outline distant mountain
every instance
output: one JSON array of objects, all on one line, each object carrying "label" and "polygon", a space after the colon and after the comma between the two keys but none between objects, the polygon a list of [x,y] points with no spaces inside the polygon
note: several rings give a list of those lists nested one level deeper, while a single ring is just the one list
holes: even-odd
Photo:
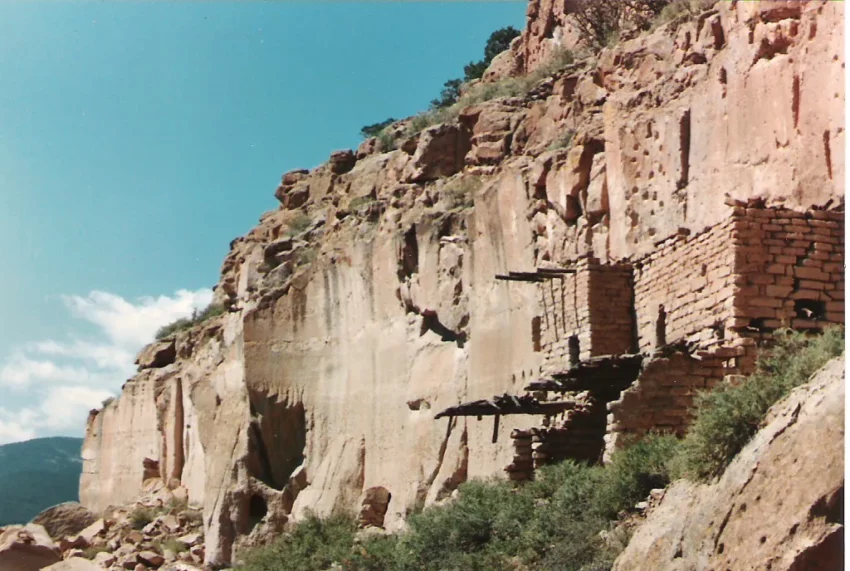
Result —
[{"label": "distant mountain", "polygon": [[45,508],[67,501],[77,501],[82,464],[80,453],[83,439],[66,437],[50,437],[3,445],[0,445],[0,526],[15,523],[26,523]]}]

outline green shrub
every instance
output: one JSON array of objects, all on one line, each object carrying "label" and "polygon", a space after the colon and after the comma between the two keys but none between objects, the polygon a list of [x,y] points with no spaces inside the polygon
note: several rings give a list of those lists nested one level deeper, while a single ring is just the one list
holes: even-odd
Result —
[{"label": "green shrub", "polygon": [[481,78],[495,57],[504,51],[510,48],[511,41],[520,35],[520,31],[511,26],[509,26],[495,31],[490,35],[484,49],[484,58],[477,62],[471,62],[464,67],[464,80],[467,82]]},{"label": "green shrub", "polygon": [[660,11],[658,16],[653,23],[653,27],[657,27],[664,24],[670,23],[675,25],[687,20],[692,20],[715,5],[716,0],[673,0]]},{"label": "green shrub", "polygon": [[569,147],[575,135],[575,131],[569,128],[549,145],[548,150],[554,150],[561,149]]},{"label": "green shrub", "polygon": [[376,202],[376,197],[369,195],[365,195],[352,199],[349,204],[349,209],[356,210],[360,208],[371,204]]},{"label": "green shrub", "polygon": [[312,218],[303,212],[297,210],[286,223],[287,229],[286,234],[288,237],[292,237],[302,233],[310,227],[312,223]]},{"label": "green shrub", "polygon": [[610,530],[618,512],[644,499],[650,488],[664,484],[658,474],[664,474],[664,460],[674,441],[671,437],[654,436],[615,453],[610,469],[569,461],[540,469],[536,480],[519,486],[503,481],[471,481],[461,485],[456,500],[409,514],[407,532],[389,536],[373,536],[355,543],[355,525],[351,520],[336,518],[325,520],[309,519],[273,546],[249,554],[244,569],[248,571],[311,569],[326,569],[334,560],[346,570],[491,571],[516,568],[579,571],[608,568],[626,541],[613,544],[600,535]]},{"label": "green shrub", "polygon": [[811,337],[789,330],[777,332],[775,347],[760,356],[755,373],[738,385],[720,384],[713,391],[700,394],[697,399],[695,420],[681,445],[681,451],[676,460],[676,473],[690,478],[705,479],[720,475],[734,457],[756,433],[770,407],[796,387],[803,384],[831,358],[841,355],[844,349],[844,327],[830,327],[821,336]]},{"label": "green shrub", "polygon": [[328,569],[334,563],[346,565],[349,569],[357,526],[353,518],[341,515],[323,519],[311,515],[272,545],[252,550],[245,554],[244,565],[237,568],[247,571],[312,571]]},{"label": "green shrub", "polygon": [[141,507],[137,507],[130,513],[129,520],[133,529],[140,530],[153,521],[157,516],[157,511],[152,508]]},{"label": "green shrub", "polygon": [[394,133],[387,129],[384,129],[377,134],[378,142],[380,146],[380,152],[385,153],[394,150],[397,146],[396,137]]},{"label": "green shrub", "polygon": [[176,554],[188,551],[189,547],[184,543],[179,541],[175,538],[169,538],[164,540],[161,544],[160,553],[163,553],[166,549]]},{"label": "green shrub", "polygon": [[570,50],[558,49],[550,58],[531,73],[524,76],[503,78],[494,82],[480,83],[467,90],[450,105],[434,107],[429,110],[418,114],[412,118],[407,130],[407,135],[412,136],[426,128],[438,124],[449,122],[457,118],[461,111],[470,106],[499,98],[523,96],[545,79],[561,71],[574,62],[574,56]]},{"label": "green shrub", "polygon": [[438,109],[448,107],[454,104],[459,100],[461,93],[462,80],[458,79],[450,79],[445,82],[439,98],[431,101],[431,109]]},{"label": "green shrub", "polygon": [[672,481],[670,464],[678,450],[679,442],[675,436],[667,434],[651,434],[643,438],[632,442],[612,456],[612,462],[606,467],[596,499],[594,508],[602,518],[615,519],[621,511],[630,509],[646,498],[651,489],[666,487]]},{"label": "green shrub", "polygon": [[104,408],[111,404],[111,403],[115,401],[115,397],[111,396],[103,400],[101,404],[102,404],[102,408]]},{"label": "green shrub", "polygon": [[189,318],[180,318],[171,323],[160,328],[154,337],[158,340],[163,339],[183,330],[187,330],[197,325],[220,315],[224,314],[226,310],[223,305],[215,303],[210,303],[207,307],[199,312],[195,309]]},{"label": "green shrub", "polygon": [[468,208],[474,205],[474,193],[479,190],[483,184],[481,178],[477,176],[461,176],[450,181],[441,189],[441,193],[445,198],[448,203],[450,208]]},{"label": "green shrub", "polygon": [[364,139],[373,137],[377,137],[389,126],[396,121],[394,118],[389,118],[381,122],[365,126],[361,128],[360,133]]}]

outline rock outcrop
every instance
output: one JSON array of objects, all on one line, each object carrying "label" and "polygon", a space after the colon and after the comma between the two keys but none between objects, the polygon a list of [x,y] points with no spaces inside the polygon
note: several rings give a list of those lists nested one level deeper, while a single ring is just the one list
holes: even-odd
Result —
[{"label": "rock outcrop", "polygon": [[[540,376],[549,353],[583,359],[637,348],[648,352],[664,344],[736,338],[748,326],[760,333],[765,317],[739,313],[744,282],[758,298],[767,256],[782,255],[782,285],[804,300],[772,299],[764,315],[817,309],[821,324],[843,318],[843,242],[844,152],[842,3],[816,2],[722,2],[692,22],[663,27],[551,73],[522,96],[495,99],[461,111],[457,119],[399,139],[398,149],[384,153],[375,139],[354,152],[335,152],[325,166],[286,173],[275,193],[281,207],[264,215],[255,229],[232,242],[214,298],[228,311],[141,352],[140,373],[126,383],[119,399],[89,415],[80,501],[94,511],[133,501],[140,493],[186,496],[191,505],[203,508],[206,563],[226,564],[239,540],[274,535],[309,509],[324,515],[341,506],[390,531],[400,528],[410,508],[447,498],[465,479],[499,474],[516,454],[510,431],[531,429],[538,421],[523,415],[494,426],[467,416],[434,421],[434,413],[462,402],[520,390]],[[673,268],[679,239],[693,236],[686,249],[698,249],[701,240],[738,244],[747,231],[762,240],[762,231],[793,234],[792,253],[735,250],[716,268],[710,260],[688,276],[631,270],[658,254]],[[559,19],[546,16],[563,3],[532,1],[526,30],[499,63],[506,71],[535,69],[555,37]],[[664,387],[674,386],[678,428],[696,384],[740,370],[728,360],[749,360],[754,339],[717,354],[706,368],[689,356]],[[605,411],[620,393],[590,403],[584,416],[570,420],[593,434],[594,458],[606,432],[631,429]],[[553,299],[542,277],[495,276],[542,267],[569,268],[592,276]],[[589,287],[594,275],[610,275],[624,298],[608,304],[606,287]],[[620,312],[602,327],[576,332],[598,313],[588,303]],[[763,208],[781,206],[770,229],[749,228]],[[644,403],[659,394],[638,383],[627,400]],[[638,321],[631,326],[635,275],[641,281]],[[672,307],[667,298],[692,303],[685,312]],[[623,329],[624,337],[606,345],[604,336]],[[694,317],[700,297],[708,300],[702,316]],[[553,304],[565,311],[548,322]]]},{"label": "rock outcrop", "polygon": [[666,490],[660,503],[649,511],[646,521],[638,527],[626,549],[614,566],[614,571],[644,570],[739,569],[785,571],[808,569],[843,569],[844,426],[845,400],[844,357],[833,360],[806,385],[799,388],[771,409],[763,428],[735,459],[718,481],[705,486],[679,481]]},{"label": "rock outcrop", "polygon": [[23,526],[16,525],[0,529],[0,571],[36,571],[62,560],[60,551],[42,526],[34,524],[28,524]]},{"label": "rock outcrop", "polygon": [[77,502],[66,502],[44,510],[33,519],[31,523],[41,525],[51,538],[60,538],[79,533],[92,524],[98,519],[96,515]]}]

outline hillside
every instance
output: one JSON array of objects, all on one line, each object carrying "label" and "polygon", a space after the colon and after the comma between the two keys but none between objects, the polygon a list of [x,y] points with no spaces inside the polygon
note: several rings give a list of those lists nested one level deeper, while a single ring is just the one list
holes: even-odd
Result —
[{"label": "hillside", "polygon": [[67,501],[76,501],[78,497],[78,488],[82,465],[80,454],[82,439],[66,437],[49,437],[8,444],[0,446],[0,526],[15,523],[27,522],[45,508]]}]

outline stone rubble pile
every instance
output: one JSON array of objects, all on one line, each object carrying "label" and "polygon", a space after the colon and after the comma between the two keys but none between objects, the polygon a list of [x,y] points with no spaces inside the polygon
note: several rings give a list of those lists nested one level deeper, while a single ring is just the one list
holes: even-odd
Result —
[{"label": "stone rubble pile", "polygon": [[0,571],[33,571],[43,569],[53,571],[96,571],[100,570],[119,571],[145,571],[151,569],[166,571],[201,571],[204,558],[203,529],[201,512],[175,502],[171,504],[138,502],[134,505],[106,510],[106,515],[75,534],[51,538],[43,526],[32,523],[26,525],[0,528]]}]

